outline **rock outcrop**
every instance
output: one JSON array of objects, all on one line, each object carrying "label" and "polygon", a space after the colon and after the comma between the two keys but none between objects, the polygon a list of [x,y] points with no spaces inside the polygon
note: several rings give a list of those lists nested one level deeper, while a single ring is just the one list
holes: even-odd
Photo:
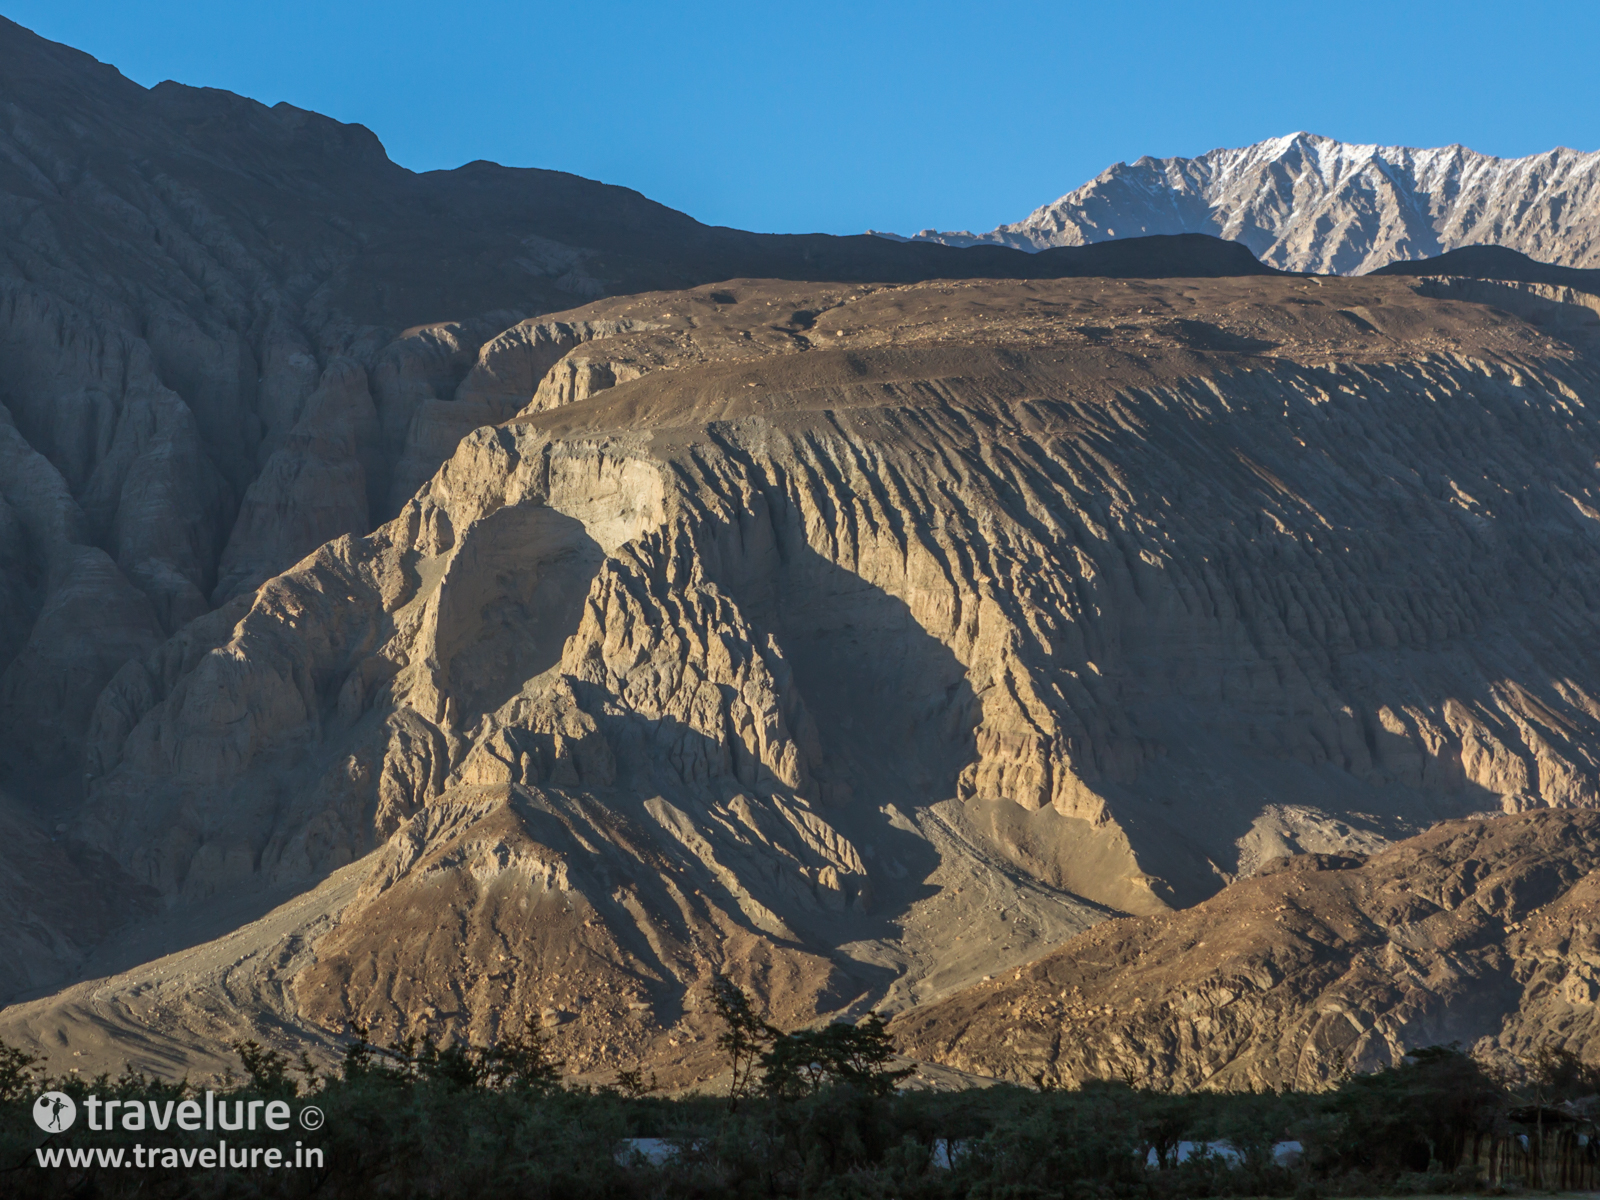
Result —
[{"label": "rock outcrop", "polygon": [[[0,20],[0,781],[39,830],[72,827],[97,761],[88,730],[98,695],[124,669],[201,620],[340,537],[361,537],[396,515],[470,431],[514,416],[554,363],[579,343],[619,332],[604,321],[555,326],[528,319],[606,295],[699,284],[757,271],[779,277],[911,280],[946,275],[1068,275],[1106,266],[991,249],[973,253],[860,238],[782,237],[707,227],[629,191],[554,172],[475,164],[418,176],[391,163],[371,132],[282,104],[270,108],[228,93],[167,83],[146,90],[92,59]],[[1195,238],[1166,257],[1199,273],[1264,270],[1240,248]],[[566,402],[623,378],[571,358],[550,402]],[[33,975],[0,967],[0,996]]]},{"label": "rock outcrop", "polygon": [[1206,233],[1242,242],[1268,264],[1293,271],[1360,274],[1393,261],[1427,258],[1464,245],[1493,244],[1519,250],[1541,261],[1576,267],[1600,267],[1600,152],[1582,153],[1563,148],[1521,159],[1500,159],[1457,146],[1432,149],[1352,144],[1299,132],[1239,149],[1218,149],[1195,158],[1140,159],[1111,166],[1099,176],[1018,222],[984,233],[923,231],[914,238],[953,246],[1002,245],[1034,251],[1154,234]]},{"label": "rock outcrop", "polygon": [[1345,1073],[1391,1066],[1419,1047],[1455,1043],[1511,1070],[1551,1045],[1596,1062],[1596,1003],[1600,998],[1600,940],[1595,925],[1600,847],[1600,819],[1593,811],[1561,811],[1448,822],[1372,856],[1305,854],[1268,860],[1257,874],[1184,913],[1108,921],[1042,959],[899,1019],[893,1029],[909,1054],[982,1074],[1072,1086],[1091,1079],[1138,1078],[1158,1088],[1251,1090],[1324,1087]]},{"label": "rock outcrop", "polygon": [[[730,970],[785,1024],[872,1005],[907,1009],[1027,962],[1112,911],[1155,914],[1200,900],[1285,853],[1369,854],[1444,817],[1596,805],[1600,666],[1595,660],[1596,367],[1560,324],[1429,293],[1432,281],[1263,279],[1157,282],[1096,281],[838,287],[750,281],[596,303],[507,336],[500,401],[521,414],[468,435],[428,485],[367,537],[343,536],[119,672],[93,714],[93,779],[78,836],[178,910],[306,888],[360,858],[365,880],[274,993],[278,1008],[330,1031],[357,1020],[381,1032],[546,1028],[584,1072],[648,1062],[679,1083],[706,1077],[713,1055],[699,998],[712,970]],[[537,381],[518,362],[571,342]],[[8,1028],[49,1026],[50,1001],[39,1001]],[[1527,294],[1550,317],[1562,298]]]}]

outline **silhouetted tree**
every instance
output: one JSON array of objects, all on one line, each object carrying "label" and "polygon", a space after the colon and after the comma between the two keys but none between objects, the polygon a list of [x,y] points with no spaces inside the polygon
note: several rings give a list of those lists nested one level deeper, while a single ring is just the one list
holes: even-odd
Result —
[{"label": "silhouetted tree", "polygon": [[781,1034],[757,1016],[744,992],[724,975],[718,973],[713,976],[711,987],[711,999],[715,1011],[723,1023],[724,1029],[717,1039],[717,1045],[728,1054],[732,1073],[729,1094],[729,1111],[737,1109],[739,1102],[753,1091],[756,1070],[763,1052]]},{"label": "silhouetted tree", "polygon": [[1600,1094],[1600,1067],[1585,1062],[1576,1054],[1567,1048],[1546,1042],[1539,1047],[1528,1066],[1530,1075],[1540,1090],[1540,1100],[1544,1102],[1557,1102]]},{"label": "silhouetted tree", "polygon": [[871,1095],[888,1095],[902,1079],[914,1074],[914,1068],[891,1069],[896,1051],[883,1018],[874,1012],[855,1025],[835,1022],[821,1029],[802,1030],[777,1037],[760,1059],[764,1090],[773,1096],[788,1097],[815,1092],[827,1086],[843,1083]]},{"label": "silhouetted tree", "polygon": [[552,1058],[542,1037],[526,1032],[482,1047],[456,1041],[442,1047],[432,1035],[410,1036],[382,1048],[369,1041],[364,1027],[355,1027],[356,1039],[346,1046],[343,1076],[348,1081],[374,1077],[400,1083],[423,1081],[454,1089],[489,1088],[546,1091],[560,1084],[562,1061]]},{"label": "silhouetted tree", "polygon": [[31,1097],[41,1085],[37,1065],[39,1058],[0,1040],[0,1104],[10,1103]]}]

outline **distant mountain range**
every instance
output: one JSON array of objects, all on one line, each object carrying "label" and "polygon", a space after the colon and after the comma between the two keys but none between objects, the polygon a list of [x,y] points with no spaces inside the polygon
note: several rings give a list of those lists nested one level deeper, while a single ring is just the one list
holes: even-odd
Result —
[{"label": "distant mountain range", "polygon": [[999,244],[1032,251],[1152,234],[1205,233],[1243,242],[1267,265],[1294,271],[1359,275],[1392,262],[1425,258],[1467,245],[1495,244],[1519,250],[1540,261],[1576,267],[1600,266],[1600,152],[1583,153],[1563,148],[1520,159],[1496,158],[1458,145],[1434,149],[1352,144],[1303,132],[1236,149],[1217,149],[1196,158],[1150,158],[1113,165],[1089,182],[1016,222],[985,233],[923,231],[911,239],[955,246]]}]

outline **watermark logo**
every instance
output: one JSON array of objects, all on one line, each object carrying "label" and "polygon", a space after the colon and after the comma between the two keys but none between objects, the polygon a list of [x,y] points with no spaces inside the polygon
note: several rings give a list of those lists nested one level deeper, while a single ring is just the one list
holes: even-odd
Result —
[{"label": "watermark logo", "polygon": [[[218,1097],[213,1090],[181,1099],[103,1099],[92,1093],[78,1099],[53,1089],[37,1097],[31,1111],[37,1127],[47,1134],[62,1134],[75,1127],[81,1106],[87,1130],[93,1133],[180,1131],[189,1134],[218,1131],[222,1134],[209,1146],[196,1137],[183,1138],[183,1144],[150,1144],[140,1140],[118,1145],[76,1146],[46,1137],[34,1150],[39,1168],[168,1169],[325,1169],[324,1150],[296,1139],[292,1147],[249,1145],[252,1133],[259,1131],[285,1133],[292,1129],[296,1113],[286,1099]],[[298,1113],[299,1125],[308,1132],[324,1126],[324,1114],[316,1105],[303,1105]]]},{"label": "watermark logo", "polygon": [[77,1117],[77,1105],[71,1097],[59,1091],[50,1091],[39,1096],[33,1105],[33,1118],[40,1129],[48,1133],[64,1132],[72,1127]]}]

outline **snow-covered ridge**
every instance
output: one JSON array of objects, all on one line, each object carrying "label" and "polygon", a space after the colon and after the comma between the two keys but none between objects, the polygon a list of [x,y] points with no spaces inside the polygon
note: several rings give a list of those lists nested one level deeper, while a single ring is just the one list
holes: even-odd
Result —
[{"label": "snow-covered ridge", "polygon": [[1235,149],[1217,149],[1196,158],[1149,158],[1113,165],[1094,179],[1018,222],[984,233],[923,231],[914,238],[961,246],[994,242],[1030,251],[1143,235],[1200,232],[1242,241],[1266,263],[1284,269],[1346,274],[1362,273],[1396,260],[1430,257],[1463,245],[1490,243],[1511,247],[1542,261],[1578,267],[1600,267],[1600,152],[1585,153],[1563,148],[1519,159],[1495,158],[1458,145],[1432,149],[1352,144],[1302,132]]}]

